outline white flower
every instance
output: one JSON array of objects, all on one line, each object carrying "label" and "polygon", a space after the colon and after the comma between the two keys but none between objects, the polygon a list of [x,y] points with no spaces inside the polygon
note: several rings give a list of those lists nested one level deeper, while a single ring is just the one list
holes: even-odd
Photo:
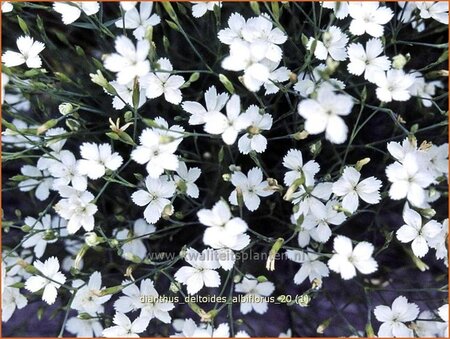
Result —
[{"label": "white flower", "polygon": [[365,241],[358,243],[353,249],[352,240],[344,236],[339,235],[335,237],[333,245],[335,253],[328,262],[328,267],[333,271],[341,275],[342,279],[347,280],[356,276],[356,269],[363,274],[369,274],[374,272],[378,269],[378,264],[372,257],[374,249],[373,245]]},{"label": "white flower", "polygon": [[190,2],[193,4],[192,7],[192,14],[195,18],[199,18],[206,14],[207,11],[214,11],[214,7],[217,6],[220,8],[222,4],[221,3],[220,1],[200,1],[196,2]]},{"label": "white flower", "polygon": [[247,129],[247,133],[246,133],[239,139],[238,143],[239,151],[243,154],[247,154],[253,151],[260,153],[265,152],[267,145],[267,139],[260,133],[271,129],[273,120],[271,115],[267,113],[261,114],[259,109],[256,105],[251,105],[242,115],[249,121],[250,125]]},{"label": "white flower", "polygon": [[[16,283],[20,282],[20,278],[7,276],[2,279],[2,322],[7,322],[12,316],[16,309],[21,309],[25,307],[28,303],[27,298],[20,293],[20,289],[15,287],[9,287]],[[1,267],[4,269],[4,266]]]},{"label": "white flower", "polygon": [[421,18],[425,19],[432,18],[437,21],[443,24],[447,25],[449,24],[448,15],[448,2],[442,1],[438,1],[434,2],[415,2],[415,4],[420,11]]},{"label": "white flower", "polygon": [[47,177],[49,172],[45,171],[40,171],[37,167],[29,165],[23,165],[20,170],[22,175],[29,178],[19,182],[18,186],[21,192],[27,192],[36,189],[35,194],[36,198],[41,201],[46,200],[49,196],[50,192],[49,191],[53,184],[53,179]]},{"label": "white flower", "polygon": [[343,208],[352,213],[356,211],[359,205],[359,198],[370,204],[377,204],[381,199],[379,191],[381,187],[381,181],[372,176],[361,181],[360,182],[361,173],[352,167],[346,166],[340,179],[333,184],[333,193],[339,197],[343,197],[342,204]]},{"label": "white flower", "polygon": [[315,161],[311,160],[303,164],[303,157],[301,151],[294,149],[290,149],[283,159],[283,166],[291,170],[285,173],[284,182],[286,186],[291,186],[295,180],[302,178],[304,179],[304,182],[307,187],[314,185],[314,176],[319,172],[320,168],[319,164]]},{"label": "white flower", "polygon": [[[414,321],[414,330],[418,337],[422,338],[427,337],[449,337],[443,334],[443,329],[446,327],[445,324],[439,321],[434,321],[436,317],[431,311],[426,310],[419,314],[418,319],[422,319]],[[448,317],[442,320],[447,321]]]},{"label": "white flower", "polygon": [[145,181],[146,190],[139,190],[132,194],[131,198],[136,205],[141,206],[145,206],[144,215],[145,220],[149,223],[154,223],[159,220],[165,207],[172,203],[168,199],[174,195],[176,188],[175,184],[171,181],[168,181],[162,177],[158,179],[154,179],[148,176]]},{"label": "white flower", "polygon": [[56,299],[57,295],[57,291],[61,285],[65,283],[66,277],[60,271],[59,273],[60,265],[58,259],[55,257],[51,257],[43,263],[37,259],[33,264],[33,266],[42,273],[43,276],[33,276],[29,277],[25,283],[25,288],[31,292],[36,292],[42,289],[44,289],[42,297],[43,301],[50,305],[54,303]]},{"label": "white flower", "polygon": [[327,66],[324,64],[320,64],[315,67],[311,73],[307,72],[300,72],[298,75],[298,82],[294,85],[294,89],[299,92],[300,96],[307,97],[318,90],[327,88],[332,91],[337,90],[341,90],[345,89],[345,84],[341,81],[335,78],[323,79],[322,74],[326,70]]},{"label": "white flower", "polygon": [[186,101],[182,103],[182,108],[191,115],[189,119],[189,125],[200,125],[205,123],[205,117],[209,115],[211,111],[212,112],[220,112],[225,105],[229,98],[228,93],[222,93],[218,94],[215,86],[211,86],[204,94],[206,108],[199,103],[195,101]]},{"label": "white flower", "polygon": [[365,33],[377,38],[382,36],[384,31],[383,25],[390,21],[393,16],[392,10],[387,7],[379,7],[379,2],[349,2],[349,13],[352,19],[349,29],[353,35],[362,35]]},{"label": "white flower", "polygon": [[416,154],[417,153],[407,153],[404,158],[402,163],[396,162],[386,167],[386,174],[388,179],[392,184],[389,191],[389,195],[392,200],[399,200],[405,198],[413,205],[417,207],[421,207],[424,206],[426,194],[425,189],[433,182],[433,178],[427,170],[422,168],[420,160]]},{"label": "white flower", "polygon": [[325,204],[321,201],[328,201],[332,192],[332,184],[328,182],[322,182],[317,184],[311,189],[312,185],[308,190],[305,190],[304,186],[300,186],[297,192],[294,193],[292,202],[294,205],[298,205],[298,211],[294,215],[295,219],[297,219],[302,215],[306,216],[309,212],[319,218],[323,217],[323,212],[325,209]]},{"label": "white flower", "polygon": [[238,217],[233,217],[229,207],[226,202],[220,200],[210,210],[206,209],[202,209],[196,213],[201,224],[208,226],[204,233],[203,240],[205,244],[214,248],[217,249],[227,248],[235,250],[240,250],[249,244],[250,240],[249,236],[245,234],[248,227],[245,221]]},{"label": "white flower", "polygon": [[413,330],[409,328],[405,325],[405,322],[410,322],[415,320],[419,313],[419,307],[414,303],[409,303],[406,297],[400,296],[394,300],[391,307],[380,305],[374,308],[374,313],[378,321],[382,322],[378,332],[378,337],[414,337]]},{"label": "white flower", "polygon": [[1,12],[3,13],[7,13],[12,11],[13,10],[13,6],[11,2],[6,1],[2,1],[1,4]]},{"label": "white flower", "polygon": [[248,300],[248,302],[242,301],[240,305],[240,310],[242,314],[247,314],[253,310],[259,314],[264,314],[268,309],[268,303],[261,297],[268,297],[274,292],[275,288],[274,284],[270,281],[260,282],[251,274],[246,274],[243,278],[243,280],[235,286],[235,291],[239,293],[245,293],[244,300]]},{"label": "white flower", "polygon": [[383,72],[389,70],[391,64],[387,56],[380,56],[383,52],[383,46],[381,40],[376,38],[374,38],[367,41],[365,49],[361,43],[353,43],[348,46],[347,51],[350,61],[350,62],[347,66],[348,70],[351,74],[358,75],[364,74],[364,78],[370,82],[374,82],[374,77],[376,73]]},{"label": "white flower", "polygon": [[116,312],[113,319],[113,324],[116,325],[106,328],[102,331],[102,336],[109,338],[128,338],[139,337],[138,334],[144,332],[147,328],[149,324],[150,319],[141,317],[136,318],[133,322],[125,315],[119,312]]},{"label": "white flower", "polygon": [[[87,313],[93,316],[103,311],[103,304],[108,301],[111,297],[111,295],[100,296],[101,291],[105,289],[105,287],[101,287],[102,283],[102,277],[100,272],[97,271],[92,273],[89,279],[88,283],[78,289],[74,297],[71,307],[76,310]],[[83,284],[82,280],[80,283]]]},{"label": "white flower", "polygon": [[424,107],[431,107],[433,104],[433,100],[432,102],[433,97],[436,93],[436,88],[442,88],[443,86],[442,82],[438,81],[434,81],[426,82],[423,74],[417,71],[415,71],[409,74],[415,78],[413,85],[407,89],[411,95],[420,98],[421,102]]},{"label": "white flower", "polygon": [[159,70],[149,74],[142,80],[142,84],[146,89],[146,94],[147,98],[152,99],[156,98],[164,94],[164,97],[167,102],[177,105],[181,103],[182,99],[182,94],[180,88],[185,82],[184,78],[179,75],[172,75],[173,67],[168,58],[161,58],[156,62],[159,66]]},{"label": "white flower", "polygon": [[54,2],[53,7],[54,10],[62,15],[62,19],[63,23],[67,25],[72,23],[76,21],[80,16],[82,12],[89,16],[97,13],[100,7],[98,2],[85,2],[79,1],[81,2]]},{"label": "white flower", "polygon": [[95,222],[94,215],[97,211],[97,207],[93,202],[94,198],[93,194],[87,191],[82,192],[78,191],[71,187],[67,186],[63,186],[58,190],[62,198],[54,207],[55,211],[64,219],[68,220],[67,228],[68,234],[74,234],[82,227],[88,232],[93,230]]},{"label": "white flower", "polygon": [[[147,223],[144,219],[137,219],[133,225],[133,230],[124,229],[119,231],[114,235],[117,240],[127,241],[122,245],[123,254],[122,255],[125,259],[130,255],[136,256],[141,259],[145,258],[147,254],[147,250],[143,240],[148,237],[152,233],[156,230],[155,226]],[[127,240],[130,238],[136,238],[132,240]]]},{"label": "white flower", "polygon": [[318,134],[325,131],[325,138],[333,143],[340,144],[344,142],[347,138],[348,128],[341,116],[345,116],[351,113],[354,104],[352,99],[350,96],[342,94],[335,94],[334,92],[324,88],[319,90],[317,95],[317,99],[307,99],[301,101],[298,107],[298,112],[305,120],[305,130],[311,134]]},{"label": "white flower", "polygon": [[403,217],[405,224],[397,230],[396,235],[398,240],[404,243],[412,242],[411,247],[414,253],[418,257],[423,257],[428,253],[429,247],[428,242],[438,235],[442,229],[442,225],[432,219],[424,225],[422,223],[422,219],[419,213],[409,208],[407,204],[406,204],[403,211]]},{"label": "white flower", "polygon": [[21,65],[25,63],[29,68],[40,68],[42,64],[42,61],[39,54],[45,48],[45,44],[39,41],[35,41],[32,37],[28,36],[21,36],[15,41],[20,52],[6,51],[2,56],[2,62],[8,67],[12,67]]},{"label": "white flower", "polygon": [[117,52],[106,56],[104,60],[104,64],[105,68],[117,74],[117,82],[122,85],[126,85],[137,77],[140,78],[148,74],[150,70],[150,63],[147,58],[150,47],[148,40],[142,40],[138,41],[136,47],[130,39],[125,36],[118,36],[115,41],[115,48]]},{"label": "white flower", "polygon": [[295,262],[302,264],[301,267],[294,277],[295,284],[301,284],[307,277],[312,284],[314,279],[322,280],[322,277],[329,277],[329,271],[328,267],[324,263],[319,260],[320,255],[315,253],[308,247],[307,252],[294,250],[287,250],[286,254],[289,259]]},{"label": "white flower", "polygon": [[193,198],[198,198],[199,194],[199,190],[197,184],[196,186],[195,181],[199,178],[201,174],[201,170],[196,167],[188,169],[184,162],[180,162],[177,171],[177,175],[174,176],[174,179],[178,187],[185,193],[189,196]]},{"label": "white flower", "polygon": [[83,338],[100,337],[102,334],[103,328],[99,320],[95,318],[87,319],[81,319],[77,317],[73,317],[68,319],[65,329],[69,332],[75,335],[79,338]]},{"label": "white flower", "polygon": [[348,6],[348,2],[346,1],[324,1],[321,3],[323,8],[325,8],[332,9],[337,19],[343,19],[348,16],[349,11]]},{"label": "white flower", "polygon": [[230,203],[234,205],[238,205],[237,188],[241,191],[244,203],[247,208],[251,211],[255,211],[259,207],[260,203],[260,197],[266,197],[274,193],[274,191],[270,189],[267,180],[263,180],[263,175],[262,171],[258,167],[254,167],[248,171],[247,176],[241,172],[234,172],[231,176],[231,182],[236,188],[230,195],[229,199]]},{"label": "white flower", "polygon": [[105,175],[106,170],[116,171],[121,165],[124,159],[116,152],[113,153],[110,145],[105,143],[101,144],[89,143],[85,142],[80,147],[80,151],[82,159],[78,161],[78,170],[80,174],[86,175],[91,179],[98,179]]},{"label": "white flower", "polygon": [[53,188],[57,190],[61,186],[66,186],[70,184],[76,189],[80,191],[86,190],[87,186],[87,177],[79,172],[79,164],[72,152],[66,150],[62,150],[58,155],[58,160],[52,162],[48,169],[49,173],[56,179],[53,182]]},{"label": "white flower", "polygon": [[310,38],[307,45],[308,51],[312,49],[314,42],[315,42],[314,56],[321,60],[326,60],[329,55],[333,59],[337,61],[342,61],[347,58],[346,47],[348,41],[348,37],[340,28],[335,26],[331,26],[328,30],[322,34],[322,41]]},{"label": "white flower", "polygon": [[[309,242],[309,236],[318,242],[324,243],[328,241],[332,233],[329,225],[339,225],[347,219],[344,213],[336,211],[335,206],[338,203],[334,200],[329,200],[325,206],[318,204],[315,206],[314,213],[311,213],[304,216],[303,224],[302,222],[301,226],[302,230],[308,231],[308,244]],[[299,232],[299,245],[302,239]],[[306,237],[306,234],[301,235]]]},{"label": "white flower", "polygon": [[140,7],[139,11],[134,7],[126,11],[123,18],[121,18],[115,22],[115,25],[120,28],[130,29],[134,29],[133,34],[137,40],[143,40],[148,28],[156,25],[160,23],[160,17],[156,14],[151,14],[153,7],[153,2],[148,2],[140,2]]},{"label": "white flower", "polygon": [[47,232],[52,232],[53,226],[57,226],[59,222],[59,217],[52,218],[48,213],[38,220],[32,217],[26,217],[24,221],[25,225],[29,226],[32,230],[23,242],[22,245],[23,248],[27,248],[34,247],[34,252],[37,258],[41,258],[45,251],[46,247],[48,243],[53,243],[57,241],[56,237],[50,241],[45,238],[48,236]]},{"label": "white flower", "polygon": [[215,135],[221,134],[224,142],[229,145],[234,144],[240,131],[248,127],[250,123],[247,117],[242,114],[241,113],[240,97],[237,95],[232,95],[226,106],[227,115],[217,111],[214,111],[205,116],[205,124],[204,128],[207,133]]},{"label": "white flower", "polygon": [[150,279],[143,279],[140,284],[140,288],[135,284],[128,285],[131,281],[124,281],[124,284],[128,284],[122,291],[123,295],[114,303],[114,307],[117,312],[126,313],[137,310],[141,310],[140,317],[143,318],[147,318],[151,319],[156,318],[165,323],[170,323],[171,319],[169,312],[174,308],[174,304],[170,302],[164,302],[162,298],[154,287],[153,281]]},{"label": "white flower", "polygon": [[248,19],[241,32],[243,39],[251,44],[253,49],[254,48],[258,49],[262,57],[274,62],[279,62],[282,57],[282,50],[278,45],[285,43],[288,37],[277,27],[273,28],[273,22],[267,14],[262,14],[259,16]]},{"label": "white flower", "polygon": [[179,144],[182,140],[182,134],[178,134],[177,138],[169,136],[167,137],[163,136],[154,129],[146,128],[139,137],[140,145],[131,152],[131,158],[139,164],[146,164],[146,170],[151,178],[157,178],[166,170],[170,170],[174,171],[178,169],[179,163],[178,157],[174,153],[177,149]]},{"label": "white flower", "polygon": [[[14,125],[16,130],[12,130],[7,127],[2,133],[2,144],[5,146],[12,146],[16,148],[25,148],[30,149],[36,147],[34,143],[40,140],[38,136],[34,135],[31,135],[25,131],[29,130],[27,129],[37,128],[37,126],[29,125],[23,121],[18,119],[13,119],[11,123]],[[7,102],[7,98],[5,98],[6,103]]]},{"label": "white flower", "polygon": [[217,328],[213,328],[210,324],[202,324],[198,326],[196,324],[191,318],[185,320],[179,319],[180,323],[179,324],[173,323],[174,328],[180,332],[170,336],[170,337],[174,337],[187,338],[191,337],[198,338],[227,338],[230,336],[229,325],[225,323],[220,324]]},{"label": "white flower", "polygon": [[392,100],[399,101],[406,101],[410,99],[411,95],[409,88],[413,85],[415,80],[414,76],[407,74],[402,70],[393,69],[386,72],[379,72],[375,73],[374,78],[374,83],[379,87],[376,89],[376,93],[379,100],[383,102],[391,102]]},{"label": "white flower", "polygon": [[274,62],[266,61],[262,63],[267,66],[270,74],[269,75],[267,81],[265,81],[263,85],[265,89],[265,95],[273,94],[277,93],[280,89],[278,84],[289,80],[291,72],[288,68],[283,66],[278,68],[279,64]]},{"label": "white flower", "polygon": [[242,34],[242,30],[247,22],[244,17],[238,13],[232,13],[228,20],[228,24],[229,28],[222,29],[218,33],[218,37],[221,42],[228,45],[232,45],[236,41],[240,41],[243,39]]},{"label": "white flower", "polygon": [[174,275],[175,280],[187,286],[187,292],[192,295],[200,291],[204,286],[211,287],[220,287],[220,276],[215,270],[219,268],[220,264],[216,258],[216,253],[211,249],[204,249],[201,254],[193,248],[188,248],[186,254],[185,261],[192,266],[183,266]]}]

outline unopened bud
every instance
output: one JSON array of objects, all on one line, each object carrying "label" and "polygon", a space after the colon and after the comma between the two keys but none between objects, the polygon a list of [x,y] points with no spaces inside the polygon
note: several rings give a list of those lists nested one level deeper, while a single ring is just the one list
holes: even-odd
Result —
[{"label": "unopened bud", "polygon": [[266,265],[266,269],[270,271],[274,271],[275,269],[275,259],[277,254],[283,245],[284,243],[284,239],[282,238],[278,238],[273,245],[269,253],[268,260],[267,258]]},{"label": "unopened bud", "polygon": [[316,332],[319,334],[323,334],[326,328],[330,325],[331,319],[327,319],[318,326]]},{"label": "unopened bud", "polygon": [[84,235],[85,239],[85,243],[90,247],[93,247],[101,243],[103,238],[96,236],[98,235],[94,232],[88,232]]},{"label": "unopened bud", "polygon": [[392,68],[400,70],[404,68],[404,67],[410,59],[410,55],[408,53],[406,56],[402,54],[399,54],[393,57]]},{"label": "unopened bud", "polygon": [[292,138],[296,140],[302,140],[306,139],[309,135],[309,133],[305,130],[297,132],[296,133],[292,135]]},{"label": "unopened bud", "polygon": [[162,218],[166,220],[170,218],[170,216],[172,216],[174,212],[174,209],[172,204],[169,204],[165,206],[162,213]]},{"label": "unopened bud", "polygon": [[355,168],[357,171],[361,171],[362,167],[370,162],[371,159],[369,158],[365,158],[360,160],[356,163]]},{"label": "unopened bud", "polygon": [[74,108],[72,104],[70,103],[63,103],[58,106],[58,108],[59,112],[64,116],[73,112]]}]

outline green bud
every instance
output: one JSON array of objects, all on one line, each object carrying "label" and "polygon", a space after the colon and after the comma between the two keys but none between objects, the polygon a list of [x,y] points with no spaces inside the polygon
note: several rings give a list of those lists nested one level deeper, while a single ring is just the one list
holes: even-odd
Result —
[{"label": "green bud", "polygon": [[219,79],[222,84],[223,84],[230,94],[234,94],[235,92],[234,86],[233,85],[230,81],[225,75],[221,74],[219,74]]},{"label": "green bud", "polygon": [[165,20],[169,27],[173,29],[174,30],[179,32],[180,30],[178,26],[175,22],[169,20]]},{"label": "green bud", "polygon": [[112,287],[111,287],[101,290],[99,294],[101,296],[112,295],[120,292],[124,287],[123,285],[117,285]]},{"label": "green bud", "polygon": [[260,8],[259,3],[254,1],[250,1],[250,6],[253,11],[256,15],[260,15]]},{"label": "green bud", "polygon": [[47,241],[49,241],[57,239],[57,234],[52,230],[46,230],[44,233],[43,239]]},{"label": "green bud", "polygon": [[87,313],[86,313],[82,312],[84,313],[79,313],[77,317],[78,318],[82,320],[88,320],[92,318],[92,316]]},{"label": "green bud", "polygon": [[177,21],[177,16],[172,5],[169,1],[164,1],[160,3],[163,5],[163,6],[165,10],[169,15],[172,19],[172,20]]},{"label": "green bud", "polygon": [[81,47],[77,45],[75,46],[75,50],[77,54],[78,55],[82,57],[85,57],[85,53],[82,47]]},{"label": "green bud", "polygon": [[126,111],[124,114],[124,119],[126,123],[127,123],[133,120],[133,112],[129,111]]},{"label": "green bud", "polygon": [[26,23],[20,16],[17,16],[18,23],[20,27],[24,34],[29,36],[30,34],[30,32]]},{"label": "green bud", "polygon": [[69,118],[65,122],[66,126],[72,131],[78,131],[81,125],[77,120]]},{"label": "green bud", "polygon": [[257,279],[258,283],[268,282],[266,281],[268,281],[267,277],[266,277],[262,275],[258,276]]},{"label": "green bud", "polygon": [[57,125],[58,121],[57,119],[51,119],[49,120],[37,128],[37,130],[36,134],[39,135],[45,133],[48,129],[52,128]]},{"label": "green bud", "polygon": [[58,106],[58,108],[59,112],[64,116],[73,112],[74,108],[72,104],[70,103],[63,103]]},{"label": "green bud", "polygon": [[200,76],[200,73],[199,72],[195,72],[193,73],[192,73],[188,81],[191,83],[192,83],[198,80]]},{"label": "green bud", "polygon": [[23,225],[21,228],[22,231],[26,233],[30,232],[32,229],[33,228],[28,225]]}]

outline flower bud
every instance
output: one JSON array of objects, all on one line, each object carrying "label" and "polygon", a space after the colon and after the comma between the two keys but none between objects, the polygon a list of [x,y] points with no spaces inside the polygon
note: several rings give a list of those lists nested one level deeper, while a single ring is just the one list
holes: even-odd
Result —
[{"label": "flower bud", "polygon": [[73,112],[74,108],[72,104],[70,103],[63,103],[58,106],[58,108],[59,112],[64,116]]},{"label": "flower bud", "polygon": [[309,135],[309,133],[305,130],[297,132],[291,136],[295,140],[302,140],[306,139]]},{"label": "flower bud", "polygon": [[166,220],[170,218],[170,216],[172,216],[174,212],[174,209],[172,204],[169,204],[165,206],[162,213],[162,218]]},{"label": "flower bud", "polygon": [[94,232],[87,232],[84,236],[85,238],[85,242],[89,247],[93,247],[101,243],[102,238],[97,236],[98,235]]},{"label": "flower bud", "polygon": [[410,59],[410,55],[408,54],[405,56],[401,54],[399,54],[393,57],[392,67],[399,70],[403,69],[406,64]]},{"label": "flower bud", "polygon": [[267,258],[266,265],[266,269],[270,271],[274,271],[275,269],[275,259],[277,254],[283,245],[284,243],[284,239],[282,238],[278,238],[273,245],[269,253],[268,260]]}]

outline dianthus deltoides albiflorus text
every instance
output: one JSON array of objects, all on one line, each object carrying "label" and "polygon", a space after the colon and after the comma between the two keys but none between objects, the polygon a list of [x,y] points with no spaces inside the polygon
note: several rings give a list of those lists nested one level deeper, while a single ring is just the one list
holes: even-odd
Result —
[{"label": "dianthus deltoides albiflorus text", "polygon": [[399,337],[448,337],[448,2],[305,1],[261,2],[40,2],[1,2],[3,38],[1,55],[2,159],[2,336],[7,337]]}]

